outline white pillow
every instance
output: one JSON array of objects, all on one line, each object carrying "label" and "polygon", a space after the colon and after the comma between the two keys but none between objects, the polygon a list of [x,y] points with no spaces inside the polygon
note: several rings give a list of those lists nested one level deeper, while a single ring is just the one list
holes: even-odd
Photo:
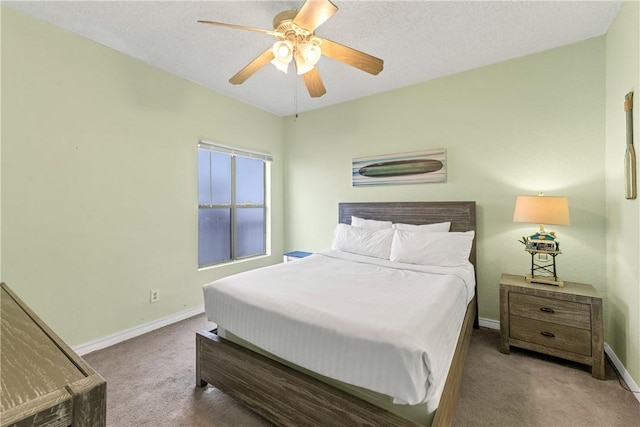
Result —
[{"label": "white pillow", "polygon": [[379,229],[390,229],[393,225],[391,221],[386,221],[370,220],[357,217],[352,215],[351,224],[352,226],[357,227],[372,229],[378,230]]},{"label": "white pillow", "polygon": [[443,223],[438,223],[418,225],[398,223],[393,223],[393,228],[398,230],[417,231],[442,232],[449,232],[451,224],[451,222],[441,222]]},{"label": "white pillow", "polygon": [[336,250],[388,260],[390,256],[391,246],[394,234],[394,230],[391,228],[380,230],[374,230],[358,227],[350,226],[346,224],[338,224],[334,231],[332,249]]},{"label": "white pillow", "polygon": [[396,230],[392,243],[390,261],[413,264],[452,267],[468,264],[474,237],[474,231],[462,232],[415,232],[403,230]]}]

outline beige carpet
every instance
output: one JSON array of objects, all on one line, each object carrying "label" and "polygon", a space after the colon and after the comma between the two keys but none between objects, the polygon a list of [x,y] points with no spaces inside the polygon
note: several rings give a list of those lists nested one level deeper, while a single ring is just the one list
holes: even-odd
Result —
[{"label": "beige carpet", "polygon": [[[593,380],[587,367],[530,352],[515,350],[509,356],[498,352],[499,333],[495,330],[482,329],[474,331],[453,426],[559,426],[563,427],[598,426],[640,426],[640,404],[631,393],[622,388],[611,366],[607,364],[606,381]],[[211,327],[203,314],[85,356],[86,360],[106,379],[108,385],[107,414],[108,426],[117,427],[152,426],[156,427],[237,426],[269,426],[269,423],[210,386],[203,389],[195,387],[195,331]]]}]

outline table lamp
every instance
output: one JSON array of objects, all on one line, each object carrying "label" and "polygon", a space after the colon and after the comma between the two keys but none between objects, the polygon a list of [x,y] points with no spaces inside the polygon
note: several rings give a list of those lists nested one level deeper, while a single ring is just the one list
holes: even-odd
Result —
[{"label": "table lamp", "polygon": [[566,197],[552,197],[541,194],[537,196],[518,196],[514,212],[513,221],[539,224],[539,231],[528,237],[523,237],[521,241],[525,246],[525,250],[531,254],[531,274],[525,276],[526,282],[548,284],[562,287],[564,282],[557,277],[555,257],[561,253],[555,232],[546,232],[543,224],[569,225],[569,216],[568,201]]}]

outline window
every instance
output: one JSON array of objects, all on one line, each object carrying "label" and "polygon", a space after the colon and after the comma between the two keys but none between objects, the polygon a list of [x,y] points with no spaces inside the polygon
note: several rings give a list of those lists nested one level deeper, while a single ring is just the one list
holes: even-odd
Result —
[{"label": "window", "polygon": [[266,192],[268,164],[271,160],[271,156],[259,153],[240,150],[229,147],[201,142],[198,146],[199,204],[198,237],[198,266],[202,267],[266,254],[267,217]]}]

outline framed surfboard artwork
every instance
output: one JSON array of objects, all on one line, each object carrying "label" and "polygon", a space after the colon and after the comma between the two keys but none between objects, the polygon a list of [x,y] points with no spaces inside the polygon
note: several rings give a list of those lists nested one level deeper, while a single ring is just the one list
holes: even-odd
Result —
[{"label": "framed surfboard artwork", "polygon": [[377,156],[353,158],[352,163],[352,186],[408,184],[446,182],[446,149],[442,148],[414,152]]}]

